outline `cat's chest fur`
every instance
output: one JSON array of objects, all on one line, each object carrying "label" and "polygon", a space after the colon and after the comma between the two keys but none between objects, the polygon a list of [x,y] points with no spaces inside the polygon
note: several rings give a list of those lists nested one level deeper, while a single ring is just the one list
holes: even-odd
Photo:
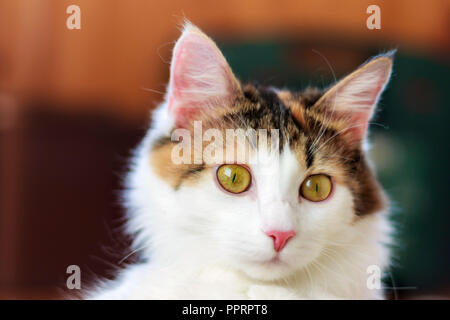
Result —
[{"label": "cat's chest fur", "polygon": [[[240,275],[218,269],[212,268],[208,270],[204,270],[203,274],[193,274],[183,278],[168,274],[162,275],[156,272],[150,276],[143,274],[142,270],[135,270],[131,272],[123,279],[124,283],[115,288],[109,288],[101,293],[91,297],[95,299],[180,299],[184,300],[195,299],[207,300],[212,299],[240,300],[245,299],[260,300],[283,299],[378,299],[382,298],[382,292],[378,290],[369,290],[361,286],[356,286],[352,283],[365,283],[365,278],[362,273],[355,277],[355,270],[351,278],[339,279],[337,274],[323,272],[319,274],[312,270],[308,271],[310,274],[290,282],[280,283],[269,283],[244,279]],[[340,291],[344,294],[339,295],[332,293]]]}]

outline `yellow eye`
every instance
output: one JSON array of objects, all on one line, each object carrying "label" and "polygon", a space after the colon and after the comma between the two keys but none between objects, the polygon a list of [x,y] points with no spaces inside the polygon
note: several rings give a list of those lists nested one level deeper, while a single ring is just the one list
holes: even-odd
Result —
[{"label": "yellow eye", "polygon": [[301,196],[311,201],[316,202],[322,201],[328,198],[331,192],[332,188],[332,184],[331,179],[327,175],[321,174],[313,175],[306,178],[303,182],[300,188],[300,192]]},{"label": "yellow eye", "polygon": [[247,190],[251,182],[251,175],[249,171],[244,167],[239,165],[231,164],[226,164],[219,167],[217,171],[217,179],[221,186],[226,190],[232,193],[238,194],[243,192]]}]

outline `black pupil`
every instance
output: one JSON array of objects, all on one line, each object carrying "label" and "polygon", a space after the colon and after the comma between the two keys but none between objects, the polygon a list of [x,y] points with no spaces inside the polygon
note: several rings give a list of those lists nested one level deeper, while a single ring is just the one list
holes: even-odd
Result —
[{"label": "black pupil", "polygon": [[234,183],[236,179],[236,173],[234,173],[232,179],[233,184]]},{"label": "black pupil", "polygon": [[315,191],[318,192],[318,183],[316,183],[315,187]]}]

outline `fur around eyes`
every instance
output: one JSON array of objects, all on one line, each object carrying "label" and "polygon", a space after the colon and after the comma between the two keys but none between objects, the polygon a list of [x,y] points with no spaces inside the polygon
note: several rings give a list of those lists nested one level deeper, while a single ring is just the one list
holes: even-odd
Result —
[{"label": "fur around eyes", "polygon": [[[365,148],[369,124],[381,94],[390,77],[393,60],[393,52],[377,56],[326,89],[307,88],[301,91],[292,91],[240,82],[234,75],[225,58],[212,40],[196,27],[187,23],[174,48],[169,82],[165,99],[154,112],[152,125],[135,153],[126,183],[125,202],[128,212],[127,232],[134,236],[134,249],[140,253],[142,262],[123,268],[116,280],[101,282],[86,298],[104,299],[383,299],[383,291],[368,285],[369,270],[378,267],[381,273],[389,266],[390,226],[387,217],[387,200],[373,172]],[[172,153],[178,142],[171,140],[171,133],[179,127],[191,133],[194,121],[201,121],[203,129],[277,129],[279,133],[277,157],[257,148],[252,149],[266,162],[264,166],[247,162],[224,162],[214,166],[201,162],[175,164],[172,160]]]}]

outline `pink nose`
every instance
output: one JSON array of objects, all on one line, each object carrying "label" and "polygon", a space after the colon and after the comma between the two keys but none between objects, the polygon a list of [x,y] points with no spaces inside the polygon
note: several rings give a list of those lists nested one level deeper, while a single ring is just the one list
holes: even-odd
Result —
[{"label": "pink nose", "polygon": [[275,251],[279,252],[280,251],[284,248],[289,239],[295,236],[296,232],[294,230],[284,231],[280,231],[272,230],[270,231],[265,231],[266,235],[272,238],[273,238]]}]

